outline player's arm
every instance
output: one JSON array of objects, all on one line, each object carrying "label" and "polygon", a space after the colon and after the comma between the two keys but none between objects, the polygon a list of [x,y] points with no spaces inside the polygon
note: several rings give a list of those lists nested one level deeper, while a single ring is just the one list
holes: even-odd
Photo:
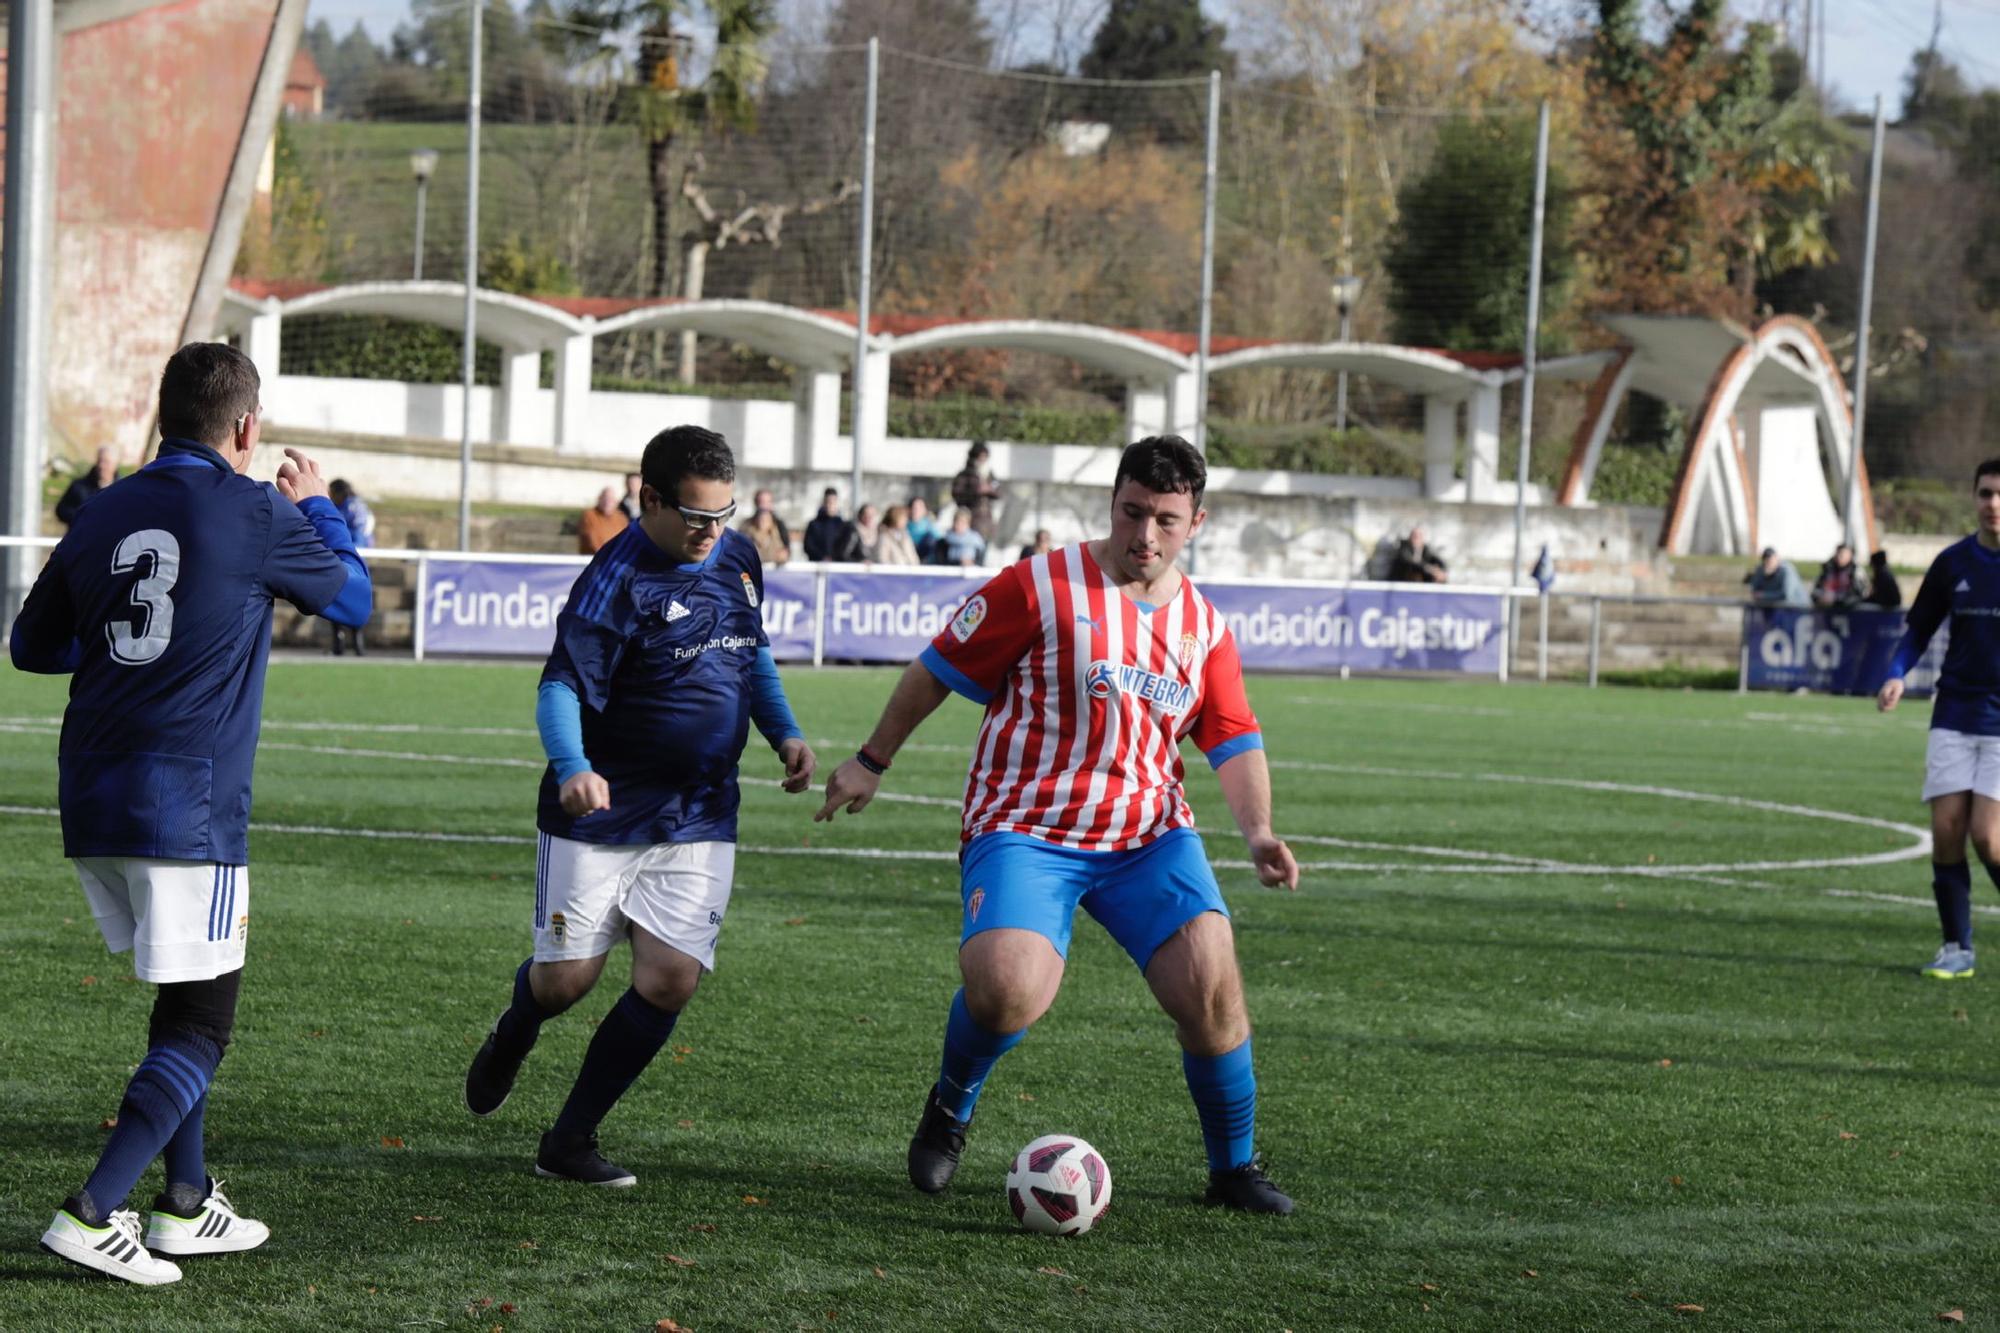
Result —
[{"label": "player's arm", "polygon": [[306,613],[323,616],[337,624],[355,629],[365,626],[373,609],[372,581],[365,562],[359,556],[345,518],[328,497],[326,484],[315,462],[299,451],[287,448],[288,461],[277,471],[276,488],[293,507],[273,504],[272,544],[265,561],[264,576],[267,586]]},{"label": "player's arm", "polygon": [[52,555],[43,567],[14,622],[9,643],[11,660],[16,670],[40,674],[66,674],[75,670],[81,660],[82,648],[76,634],[74,610],[66,578],[62,576],[59,557]]},{"label": "player's arm", "polygon": [[562,679],[544,679],[538,690],[536,714],[537,729],[558,785],[560,805],[575,819],[611,806],[608,783],[592,770],[584,751],[581,720],[581,703],[573,687]]},{"label": "player's arm", "polygon": [[536,713],[537,729],[555,775],[561,807],[574,819],[611,807],[609,783],[592,769],[584,748],[581,713],[585,705],[601,713],[609,703],[611,682],[623,657],[627,641],[615,625],[580,615],[574,608],[587,603],[615,609],[622,594],[617,589],[605,590],[597,582],[612,576],[603,563],[595,561],[580,574],[557,621],[555,640],[538,688]]},{"label": "player's arm", "polygon": [[785,764],[786,774],[782,786],[788,792],[797,793],[807,790],[816,767],[816,758],[792,712],[784,692],[774,659],[768,646],[759,646],[750,676],[751,716],[759,731]]},{"label": "player's arm", "polygon": [[1204,661],[1202,704],[1189,735],[1209,759],[1232,815],[1247,843],[1260,883],[1295,890],[1300,873],[1289,847],[1273,832],[1271,786],[1261,730],[1248,701],[1239,657],[1232,634],[1225,631]]},{"label": "player's arm", "polygon": [[1938,558],[1927,571],[1906,618],[1906,630],[1887,671],[1887,677],[1878,690],[1878,708],[1884,712],[1894,710],[1905,691],[1905,677],[1922,657],[1931,640],[1950,612],[1951,600],[1951,575],[1943,558]]}]

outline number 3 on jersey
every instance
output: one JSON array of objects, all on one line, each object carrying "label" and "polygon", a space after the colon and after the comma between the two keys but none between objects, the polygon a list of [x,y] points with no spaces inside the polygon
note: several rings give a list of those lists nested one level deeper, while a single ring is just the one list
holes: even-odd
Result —
[{"label": "number 3 on jersey", "polygon": [[144,529],[128,535],[115,549],[111,569],[117,575],[136,569],[144,557],[151,556],[151,574],[136,581],[130,595],[131,604],[143,613],[137,624],[116,619],[105,625],[113,660],[127,665],[144,665],[157,659],[166,650],[172,633],[174,606],[168,595],[177,581],[180,561],[180,546],[172,533],[158,529]]}]

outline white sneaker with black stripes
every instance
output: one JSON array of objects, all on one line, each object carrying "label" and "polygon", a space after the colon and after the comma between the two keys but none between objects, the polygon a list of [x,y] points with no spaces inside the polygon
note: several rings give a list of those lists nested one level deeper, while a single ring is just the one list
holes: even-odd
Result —
[{"label": "white sneaker with black stripes", "polygon": [[221,1191],[221,1181],[210,1179],[206,1196],[194,1205],[192,1187],[176,1186],[186,1196],[163,1195],[157,1198],[146,1233],[145,1244],[152,1251],[179,1256],[243,1252],[264,1244],[271,1232],[263,1222],[239,1216]]},{"label": "white sneaker with black stripes", "polygon": [[140,1222],[135,1210],[119,1209],[96,1225],[83,1220],[73,1208],[68,1200],[39,1240],[42,1247],[54,1255],[110,1276],[139,1285],[163,1285],[181,1280],[182,1272],[176,1264],[150,1254],[140,1240]]}]

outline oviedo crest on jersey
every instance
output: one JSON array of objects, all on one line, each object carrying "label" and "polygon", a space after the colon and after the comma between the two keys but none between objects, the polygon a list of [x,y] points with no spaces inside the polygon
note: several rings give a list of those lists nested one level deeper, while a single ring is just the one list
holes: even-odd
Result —
[{"label": "oviedo crest on jersey", "polygon": [[740,574],[745,595],[750,607],[754,609],[758,607],[759,600],[753,580],[749,572],[745,571]]},{"label": "oviedo crest on jersey", "polygon": [[966,642],[984,621],[988,613],[988,606],[984,596],[976,594],[963,605],[950,623],[949,630],[960,643]]}]

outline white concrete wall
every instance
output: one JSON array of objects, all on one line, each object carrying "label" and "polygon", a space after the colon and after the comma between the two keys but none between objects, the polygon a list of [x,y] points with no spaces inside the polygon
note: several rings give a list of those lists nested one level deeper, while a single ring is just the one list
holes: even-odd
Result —
[{"label": "white concrete wall", "polygon": [[1772,546],[1801,567],[1827,559],[1842,539],[1842,523],[1825,483],[1814,408],[1810,406],[1764,408],[1755,434],[1756,454],[1754,463],[1757,503],[1755,549]]}]

